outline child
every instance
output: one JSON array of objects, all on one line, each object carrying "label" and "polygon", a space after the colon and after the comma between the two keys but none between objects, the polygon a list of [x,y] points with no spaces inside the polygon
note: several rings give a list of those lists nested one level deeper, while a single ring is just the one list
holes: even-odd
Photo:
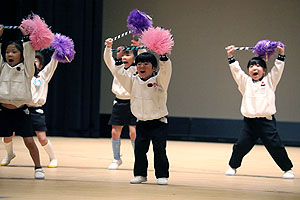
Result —
[{"label": "child", "polygon": [[283,178],[295,178],[292,169],[293,166],[281,141],[276,126],[276,120],[274,116],[276,112],[275,101],[275,93],[276,87],[281,77],[284,67],[284,62],[285,58],[284,51],[284,47],[278,46],[279,54],[274,66],[267,75],[267,69],[266,62],[262,59],[258,57],[252,58],[248,63],[248,70],[249,76],[245,74],[233,56],[234,46],[232,45],[227,47],[227,51],[230,69],[235,80],[243,97],[242,101],[241,110],[242,114],[244,115],[243,126],[240,137],[233,147],[233,151],[229,162],[230,168],[226,171],[226,175],[231,176],[236,174],[236,169],[241,166],[242,159],[253,147],[258,139],[259,137],[270,154],[279,167],[284,171]]},{"label": "child", "polygon": [[[155,72],[158,66],[157,60],[153,54],[145,52],[136,57],[135,62],[137,66],[138,74],[136,75],[131,74],[121,67],[115,66],[113,70],[113,73],[127,91],[131,94],[130,98],[131,104],[131,110],[134,116],[138,119],[136,129],[137,135],[135,145],[135,149],[134,178],[130,180],[130,183],[137,184],[147,181],[147,171],[148,165],[147,154],[151,139],[153,146],[155,175],[157,179],[157,184],[167,185],[169,176],[169,164],[166,152],[167,126],[167,115],[168,113],[166,104],[167,98],[167,91],[171,75],[171,61],[165,56],[161,56],[160,61],[160,69],[158,73]],[[112,63],[111,54],[111,48],[114,41],[110,38],[105,41],[106,47],[104,57],[108,62]]]},{"label": "child", "polygon": [[[35,165],[35,179],[44,179],[45,175],[40,164],[39,153],[38,149],[33,139],[31,121],[28,108],[25,104],[30,102],[32,98],[30,88],[30,82],[34,74],[34,50],[30,44],[28,35],[24,29],[20,27],[20,29],[24,36],[23,39],[23,46],[16,42],[9,42],[6,51],[5,56],[6,62],[3,61],[2,54],[0,56],[0,128],[0,137],[9,137],[15,132],[23,137],[24,142],[29,151]],[[2,39],[3,30],[3,25],[0,25],[0,38]],[[14,154],[8,155],[7,159],[10,159],[16,156]],[[6,149],[10,147],[5,146]],[[0,49],[2,44],[0,43]]]},{"label": "child", "polygon": [[[130,95],[121,85],[116,77],[114,77],[112,87],[112,91],[116,96],[116,97],[113,103],[113,108],[111,116],[108,124],[112,126],[112,137],[111,139],[114,159],[107,169],[112,170],[116,170],[122,163],[120,152],[120,148],[121,144],[120,138],[123,126],[128,124],[129,128],[129,134],[131,141],[133,149],[135,145],[136,131],[136,118],[132,114],[130,108]],[[119,65],[129,72],[127,73],[134,74],[137,70],[135,65],[134,67],[134,60],[138,52],[134,50],[127,51],[123,51],[124,46],[118,47],[117,57],[115,62],[109,62],[108,59],[104,59],[106,64],[112,73],[113,68],[117,65]]]},{"label": "child", "polygon": [[[36,52],[35,57],[35,64],[36,68],[35,70],[35,74],[31,81],[32,103],[27,104],[29,108],[32,124],[37,136],[40,143],[43,147],[49,156],[50,162],[48,166],[50,168],[57,168],[57,161],[51,141],[47,139],[46,134],[47,129],[46,124],[44,111],[42,106],[45,104],[47,96],[48,90],[48,84],[52,77],[59,62],[52,57],[52,58],[49,64],[47,64],[45,68],[43,68],[44,64],[44,57],[40,52]],[[2,160],[1,165],[5,166],[9,164],[10,162],[15,156],[8,156],[10,155],[16,155],[13,151],[12,137],[5,137],[4,141],[6,148],[8,157]]]}]

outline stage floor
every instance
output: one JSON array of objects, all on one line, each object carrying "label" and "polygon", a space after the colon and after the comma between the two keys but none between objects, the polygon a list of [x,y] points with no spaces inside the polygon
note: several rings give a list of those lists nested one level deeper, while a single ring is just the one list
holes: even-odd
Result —
[{"label": "stage floor", "polygon": [[[282,172],[269,155],[264,146],[256,145],[244,159],[243,163],[236,176],[229,177],[224,174],[228,167],[228,163],[232,150],[232,144],[214,143],[168,141],[167,152],[170,164],[170,174],[169,185],[165,186],[157,185],[153,167],[153,154],[151,145],[148,155],[149,164],[148,175],[148,183],[133,185],[128,182],[134,176],[132,172],[134,157],[130,141],[126,139],[121,140],[121,150],[123,163],[118,170],[106,170],[112,160],[111,139],[96,139],[49,137],[55,149],[59,163],[59,167],[54,169],[46,167],[48,163],[48,156],[35,137],[40,152],[41,160],[46,176],[46,180],[34,180],[33,163],[21,137],[14,137],[14,148],[17,155],[10,165],[5,167],[0,167],[0,199],[41,199],[45,200],[62,199],[103,199],[108,200],[112,199],[133,200],[141,199],[146,200],[169,200],[180,200],[184,199],[211,200],[243,199],[248,200],[252,199],[277,200],[300,200],[300,147],[287,147],[288,154],[294,165],[295,179],[291,180],[282,179]],[[6,155],[4,145],[0,142],[0,160]]]}]

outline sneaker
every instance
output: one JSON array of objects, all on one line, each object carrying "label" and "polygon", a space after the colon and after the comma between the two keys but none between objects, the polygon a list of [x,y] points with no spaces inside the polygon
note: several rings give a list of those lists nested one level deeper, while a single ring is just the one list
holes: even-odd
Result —
[{"label": "sneaker", "polygon": [[168,179],[166,178],[158,178],[157,180],[157,184],[160,185],[168,185]]},{"label": "sneaker", "polygon": [[289,171],[285,171],[282,178],[287,179],[293,179],[294,178],[294,174],[292,170],[287,170]]},{"label": "sneaker", "polygon": [[122,164],[122,160],[121,159],[119,160],[113,160],[113,162],[109,165],[108,169],[111,170],[115,170]]},{"label": "sneaker", "polygon": [[14,153],[11,155],[7,155],[1,162],[1,166],[6,166],[10,164],[8,163],[10,163],[12,159],[16,157],[16,154]]},{"label": "sneaker", "polygon": [[58,163],[57,159],[52,159],[49,164],[48,167],[49,168],[56,168],[57,167],[57,163]]},{"label": "sneaker", "polygon": [[130,180],[130,183],[133,184],[139,184],[143,182],[146,182],[147,181],[147,177],[141,176],[135,176],[134,178]]},{"label": "sneaker", "polygon": [[45,174],[42,168],[37,168],[39,169],[35,169],[35,174],[34,175],[35,179],[44,179],[45,178]]},{"label": "sneaker", "polygon": [[225,173],[227,176],[234,176],[236,173],[236,169],[230,167]]}]

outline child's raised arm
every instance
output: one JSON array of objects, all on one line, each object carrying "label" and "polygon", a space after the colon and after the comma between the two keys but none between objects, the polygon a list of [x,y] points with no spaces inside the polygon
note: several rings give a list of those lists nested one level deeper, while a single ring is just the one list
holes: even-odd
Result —
[{"label": "child's raised arm", "polygon": [[[1,69],[2,66],[3,59],[1,51],[2,46],[2,42],[0,38],[0,66],[1,64],[0,69],[0,74],[2,70],[2,67]],[[3,26],[4,27],[1,23],[0,28],[0,37],[1,39],[4,30]]]},{"label": "child's raised arm", "polygon": [[23,44],[24,48],[23,55],[24,56],[25,72],[26,72],[28,77],[30,77],[30,79],[33,77],[35,69],[34,65],[35,57],[35,52],[32,46],[29,41],[30,41],[29,36],[29,34],[23,27],[19,27],[19,28],[23,35]]}]

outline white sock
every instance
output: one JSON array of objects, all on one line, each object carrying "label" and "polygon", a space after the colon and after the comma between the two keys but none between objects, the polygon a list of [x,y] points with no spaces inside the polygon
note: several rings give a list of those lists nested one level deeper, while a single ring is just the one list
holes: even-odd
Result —
[{"label": "white sock", "polygon": [[113,139],[112,137],[111,141],[112,139],[112,143],[113,155],[115,160],[119,160],[121,159],[120,156],[120,149],[121,143],[120,139]]},{"label": "white sock", "polygon": [[56,159],[56,155],[55,154],[54,149],[51,142],[50,141],[49,139],[48,142],[44,147],[43,145],[43,147],[47,153],[49,157],[50,161],[54,159]]},{"label": "white sock", "polygon": [[5,148],[7,152],[7,155],[10,156],[14,154],[13,149],[13,142],[12,141],[8,143],[6,143],[4,142],[4,138],[2,138],[2,142],[4,143]]}]

